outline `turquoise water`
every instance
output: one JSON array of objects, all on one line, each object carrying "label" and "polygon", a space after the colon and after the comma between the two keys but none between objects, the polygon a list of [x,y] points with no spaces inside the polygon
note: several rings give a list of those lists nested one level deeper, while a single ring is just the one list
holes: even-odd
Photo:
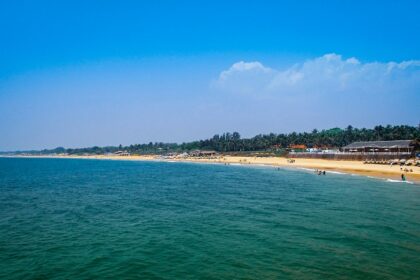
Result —
[{"label": "turquoise water", "polygon": [[269,279],[419,279],[420,271],[420,186],[389,182],[355,176],[331,174],[317,176],[309,172],[266,168],[179,163],[54,159],[14,159],[0,158],[0,279]]}]

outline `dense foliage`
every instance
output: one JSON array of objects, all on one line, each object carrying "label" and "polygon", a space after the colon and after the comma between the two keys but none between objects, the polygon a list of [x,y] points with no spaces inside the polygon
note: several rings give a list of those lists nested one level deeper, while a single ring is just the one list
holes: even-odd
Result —
[{"label": "dense foliage", "polygon": [[403,125],[399,126],[389,126],[377,126],[372,129],[368,129],[364,128],[360,129],[349,126],[345,129],[335,128],[327,130],[317,131],[316,129],[309,133],[305,132],[304,133],[276,134],[272,133],[263,135],[258,135],[252,138],[242,139],[238,132],[216,135],[209,139],[180,144],[172,143],[158,143],[138,144],[127,146],[94,147],[74,149],[66,149],[61,147],[51,150],[45,150],[38,152],[43,154],[54,153],[83,154],[103,154],[110,153],[121,150],[136,154],[162,154],[170,152],[178,152],[189,151],[198,149],[203,150],[215,150],[221,152],[256,151],[273,151],[288,147],[294,144],[302,144],[308,147],[341,147],[355,141],[391,140],[414,139],[420,140],[420,127],[407,126]]}]

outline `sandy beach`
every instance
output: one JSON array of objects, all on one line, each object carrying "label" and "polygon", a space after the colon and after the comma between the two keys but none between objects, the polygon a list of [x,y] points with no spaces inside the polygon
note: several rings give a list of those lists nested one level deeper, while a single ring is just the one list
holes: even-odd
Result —
[{"label": "sandy beach", "polygon": [[[231,164],[256,165],[264,165],[276,167],[301,168],[316,169],[341,172],[351,174],[355,174],[372,177],[396,180],[401,180],[401,174],[405,175],[407,181],[420,183],[420,167],[412,166],[402,166],[402,171],[400,166],[396,165],[366,164],[360,161],[345,161],[314,159],[295,159],[294,163],[288,162],[287,158],[281,157],[252,157],[230,156],[223,156],[212,158],[199,158],[195,157],[179,158],[163,158],[159,156],[151,155],[111,156],[104,155],[90,156],[79,156],[21,156],[23,157],[54,158],[94,159],[113,160],[153,161],[167,161],[190,162],[208,163]],[[408,168],[409,172],[403,170]]]}]

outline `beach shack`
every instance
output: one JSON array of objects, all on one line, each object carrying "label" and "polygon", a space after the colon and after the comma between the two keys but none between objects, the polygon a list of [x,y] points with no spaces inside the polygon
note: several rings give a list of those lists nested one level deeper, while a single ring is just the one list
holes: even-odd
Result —
[{"label": "beach shack", "polygon": [[289,145],[289,150],[292,152],[305,152],[307,148],[307,146],[303,144],[293,144]]},{"label": "beach shack", "polygon": [[376,141],[354,142],[341,148],[341,151],[345,153],[351,153],[376,154],[374,153],[383,154],[399,154],[412,155],[415,151],[418,145],[417,141],[413,140],[395,140],[391,141]]},{"label": "beach shack", "polygon": [[126,151],[117,151],[113,153],[115,154],[113,155],[120,156],[130,156],[130,153]]},{"label": "beach shack", "polygon": [[194,150],[196,151],[192,151],[188,154],[193,157],[210,157],[218,155],[216,151],[208,151]]}]

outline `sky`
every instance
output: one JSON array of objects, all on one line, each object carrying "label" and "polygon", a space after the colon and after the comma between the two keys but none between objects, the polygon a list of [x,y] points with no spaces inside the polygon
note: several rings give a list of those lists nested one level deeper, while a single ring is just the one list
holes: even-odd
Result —
[{"label": "sky", "polygon": [[0,1],[0,151],[54,148],[62,145],[67,148],[157,142],[181,142],[208,138],[216,134],[237,131],[245,138],[262,133],[288,133],[349,126],[364,127],[404,124],[418,126],[420,119],[420,5],[418,1],[172,1],[16,1]]}]

